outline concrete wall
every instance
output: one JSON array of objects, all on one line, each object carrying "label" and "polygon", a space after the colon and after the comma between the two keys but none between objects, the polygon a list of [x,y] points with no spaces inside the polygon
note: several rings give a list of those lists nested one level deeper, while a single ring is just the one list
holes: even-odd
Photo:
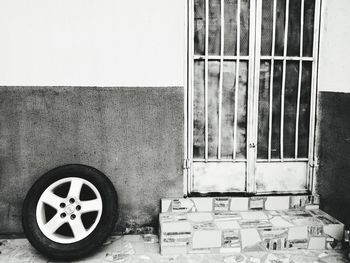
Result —
[{"label": "concrete wall", "polygon": [[319,76],[318,87],[319,92],[318,97],[318,112],[317,143],[319,159],[317,190],[321,198],[321,208],[350,226],[350,165],[349,161],[350,155],[350,121],[350,93],[349,76],[350,68],[349,64],[350,58],[350,20],[347,18],[350,11],[350,3],[346,0],[323,0],[322,28],[321,32]]},{"label": "concrete wall", "polygon": [[[111,0],[35,0],[31,1],[21,0],[1,0],[0,5],[0,85],[41,86],[151,86],[183,86],[186,79],[185,65],[186,61],[186,0],[137,0],[133,1]],[[350,54],[349,46],[350,22],[348,18],[350,7],[348,0],[322,0],[323,8],[321,30],[319,80],[319,91],[350,92],[350,87],[347,83],[348,61]]]},{"label": "concrete wall", "polygon": [[1,0],[0,5],[0,211],[0,233],[11,232],[21,232],[20,219],[22,202],[26,192],[34,181],[47,170],[66,163],[81,163],[93,166],[105,173],[113,182],[119,195],[121,216],[118,224],[120,228],[144,225],[156,225],[160,198],[167,196],[181,196],[183,192],[182,163],[183,157],[183,122],[185,70],[186,0],[152,0],[148,1],[98,0]]},{"label": "concrete wall", "polygon": [[320,165],[318,171],[318,189],[321,199],[321,208],[340,220],[348,226],[350,226],[350,138],[350,93],[321,92],[320,97],[320,106],[319,121],[320,125],[319,151]]},{"label": "concrete wall", "polygon": [[182,196],[183,126],[183,87],[155,88],[125,88],[49,87],[0,87],[0,233],[14,233],[22,231],[20,221],[22,202],[28,189],[40,175],[57,166],[70,163],[80,163],[92,166],[102,171],[112,180],[119,196],[120,213],[119,228],[147,225],[156,226],[157,222],[160,198],[170,196]]},{"label": "concrete wall", "polygon": [[[183,100],[185,79],[186,51],[185,43],[186,35],[186,0],[139,0],[133,1],[111,0],[1,0],[0,5],[0,205],[0,232],[21,232],[20,221],[20,209],[25,193],[34,180],[49,169],[65,163],[83,163],[94,166],[109,176],[119,192],[121,212],[120,227],[131,225],[155,224],[161,196],[182,196],[183,122]],[[318,144],[320,159],[318,187],[324,209],[334,215],[349,223],[350,214],[332,208],[349,206],[348,196],[350,181],[347,176],[350,172],[347,162],[348,150],[348,105],[346,92],[350,92],[348,79],[350,52],[349,48],[350,22],[346,17],[350,12],[348,0],[323,0],[319,73]]]}]

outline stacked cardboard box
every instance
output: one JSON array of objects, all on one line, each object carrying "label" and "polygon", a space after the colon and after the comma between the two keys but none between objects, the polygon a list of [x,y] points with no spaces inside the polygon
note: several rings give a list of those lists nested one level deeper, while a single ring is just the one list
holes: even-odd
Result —
[{"label": "stacked cardboard box", "polygon": [[280,196],[274,197],[227,198],[226,197],[214,198],[162,199],[162,212],[160,216],[160,239],[161,251],[162,255],[188,253],[229,253],[245,251],[259,251],[289,249],[330,249],[339,247],[343,237],[344,225],[318,208],[318,198],[313,196]]}]

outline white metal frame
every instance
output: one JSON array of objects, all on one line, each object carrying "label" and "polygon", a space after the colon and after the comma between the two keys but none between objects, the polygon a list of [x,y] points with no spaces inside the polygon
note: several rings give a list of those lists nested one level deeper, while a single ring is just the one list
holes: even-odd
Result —
[{"label": "white metal frame", "polygon": [[[256,110],[256,104],[253,102],[257,100],[256,93],[254,89],[249,89],[250,86],[255,85],[255,74],[254,76],[255,68],[255,56],[257,45],[260,45],[260,41],[256,41],[256,34],[255,30],[257,23],[256,8],[257,8],[256,4],[254,0],[250,1],[250,17],[251,21],[249,39],[249,54],[253,54],[249,61],[249,68],[248,91],[248,100],[247,109],[248,113],[247,130],[247,159],[246,192],[255,192],[255,168],[257,137],[254,130],[254,118]],[[251,29],[254,28],[254,30]]]},{"label": "white metal frame", "polygon": [[[185,42],[187,54],[187,59],[185,69],[187,77],[184,100],[185,109],[184,136],[185,149],[184,168],[184,195],[190,194],[192,190],[192,180],[191,165],[193,161],[206,162],[228,162],[243,161],[247,162],[246,193],[256,193],[255,184],[255,163],[260,162],[296,162],[301,161],[310,163],[307,178],[307,189],[312,192],[313,188],[315,146],[314,144],[317,84],[318,56],[320,25],[321,0],[315,0],[313,51],[313,57],[303,57],[303,33],[304,11],[304,0],[301,0],[300,53],[298,57],[287,56],[289,0],[286,0],[286,12],[283,56],[275,56],[276,5],[278,0],[273,0],[273,35],[271,56],[260,56],[261,44],[261,12],[256,12],[262,10],[262,0],[250,0],[249,56],[240,56],[240,15],[237,15],[237,49],[236,56],[228,56],[223,54],[224,46],[224,0],[221,0],[221,43],[220,56],[208,55],[208,37],[205,38],[205,55],[193,55],[194,48],[192,39],[194,30],[193,16],[194,0],[188,0],[186,7],[187,20],[186,25],[187,38]],[[235,98],[237,98],[239,73],[239,61],[248,61],[248,71],[247,136],[246,160],[236,160],[236,135],[237,118],[234,119],[234,153],[233,160],[221,160],[221,117],[223,66],[223,60],[231,60],[236,61],[236,81]],[[277,159],[271,159],[271,134],[272,118],[269,116],[268,158],[258,160],[256,148],[257,142],[258,112],[259,82],[260,64],[261,60],[271,60],[270,91],[269,98],[270,102],[269,115],[272,116],[273,74],[275,60],[283,61],[281,116],[281,133],[280,137],[281,157]],[[297,102],[295,145],[295,158],[283,158],[284,93],[286,74],[286,60],[299,62],[299,68]],[[195,59],[204,60],[205,66],[205,158],[193,160],[192,144],[193,140],[193,107],[192,103],[193,97],[193,63]],[[208,63],[211,59],[220,61],[219,93],[219,117],[218,159],[208,159],[208,112],[207,108],[208,84]],[[309,137],[309,158],[297,158],[299,114],[299,107],[302,71],[302,65],[304,61],[312,61],[312,72]],[[206,36],[208,35],[209,9],[209,0],[206,4]],[[237,12],[240,12],[240,0],[238,0]],[[235,103],[235,116],[237,116],[237,103]],[[253,84],[254,88],[250,88]]]},{"label": "white metal frame", "polygon": [[318,74],[319,60],[319,49],[321,19],[321,10],[322,0],[316,0],[315,4],[314,27],[314,36],[313,57],[314,59],[312,63],[312,71],[313,69],[311,88],[310,118],[310,125],[309,132],[310,130],[309,139],[309,166],[308,187],[310,191],[315,192],[315,179],[316,175],[315,173],[315,169],[317,165],[317,154],[315,151],[316,147],[315,146],[316,115],[317,97]]}]

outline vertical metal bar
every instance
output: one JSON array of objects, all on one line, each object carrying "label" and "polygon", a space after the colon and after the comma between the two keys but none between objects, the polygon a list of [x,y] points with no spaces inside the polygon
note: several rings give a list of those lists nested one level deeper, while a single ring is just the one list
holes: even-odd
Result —
[{"label": "vertical metal bar", "polygon": [[277,0],[273,0],[273,27],[272,38],[271,61],[270,68],[271,66],[270,81],[270,87],[269,116],[269,120],[268,149],[268,161],[272,160],[271,159],[271,150],[272,130],[272,116],[273,96],[273,86],[274,70],[274,66],[275,46],[275,42],[276,22],[277,2]]},{"label": "vertical metal bar", "polygon": [[288,45],[287,47],[288,31],[289,9],[289,0],[286,0],[286,13],[285,18],[286,16],[285,24],[285,28],[284,45],[283,72],[282,81],[281,100],[281,117],[280,136],[280,148],[281,160],[283,163],[283,154],[284,126],[284,100],[285,90],[286,70],[286,59],[287,51]]},{"label": "vertical metal bar", "polygon": [[[189,124],[189,130],[188,134],[189,138],[189,147],[188,145],[189,153],[189,157],[192,163],[193,159],[193,115],[194,109],[193,111],[194,83],[194,61],[193,57],[194,53],[194,44],[193,40],[194,38],[193,34],[194,30],[194,0],[190,0],[189,21],[189,41],[188,39],[189,45],[188,59],[189,67],[189,81],[188,79],[189,87],[189,98],[188,96],[189,112],[188,114],[189,118],[188,122]],[[192,168],[192,164],[188,171],[188,192],[192,192],[193,187]]]},{"label": "vertical metal bar", "polygon": [[[186,33],[185,38],[184,49],[186,52],[186,58],[184,64],[184,70],[185,76],[188,76],[184,84],[184,160],[189,160],[190,156],[191,140],[189,140],[190,136],[190,117],[189,92],[191,84],[191,79],[190,74],[191,68],[188,63],[192,63],[192,58],[190,48],[191,50],[191,34],[190,25],[192,25],[192,19],[190,6],[192,1],[188,1],[185,6],[185,12],[186,16],[185,27],[184,29]],[[184,169],[183,174],[183,192],[185,196],[190,192],[189,185],[189,179],[190,175],[189,170],[191,169]]]},{"label": "vertical metal bar", "polygon": [[[312,73],[311,93],[310,114],[309,137],[309,165],[316,159],[315,152],[315,138],[316,106],[317,92],[318,70],[319,62],[318,58],[319,52],[320,25],[321,0],[315,0],[314,30],[313,54]],[[308,184],[308,188],[313,192],[315,189],[316,180],[315,175],[316,177],[315,169],[311,167],[311,171],[309,171]]]},{"label": "vertical metal bar", "polygon": [[208,69],[208,54],[209,30],[208,25],[209,27],[209,0],[204,0],[206,1],[205,16],[206,14],[205,29],[205,161],[208,161]]},{"label": "vertical metal bar", "polygon": [[295,123],[296,121],[295,138],[295,159],[297,159],[298,155],[298,134],[299,124],[300,104],[301,86],[302,74],[302,70],[303,44],[303,37],[304,17],[304,0],[301,0],[301,19],[300,38],[300,54],[299,69],[298,84],[297,101],[296,118]]},{"label": "vertical metal bar", "polygon": [[221,37],[220,56],[220,71],[219,90],[219,103],[218,122],[218,134],[219,132],[218,141],[218,159],[221,159],[221,133],[222,105],[222,95],[223,75],[223,66],[224,46],[224,0],[221,0]]},{"label": "vertical metal bar", "polygon": [[237,23],[237,30],[236,34],[237,38],[237,43],[236,47],[237,49],[236,53],[237,57],[235,83],[235,92],[234,121],[234,137],[233,144],[234,142],[233,153],[233,159],[236,160],[237,139],[237,121],[238,103],[238,99],[239,79],[239,71],[240,43],[240,0],[237,0],[237,15],[236,19]]},{"label": "vertical metal bar", "polygon": [[256,148],[249,147],[249,144],[255,142],[254,128],[255,122],[254,118],[255,118],[254,104],[255,100],[254,101],[255,79],[254,71],[255,65],[255,46],[257,41],[255,41],[257,32],[256,33],[255,27],[257,11],[256,10],[256,1],[252,0],[250,2],[249,40],[249,66],[248,77],[247,106],[247,134],[246,149],[247,167],[246,190],[248,192],[255,192],[255,177],[254,173],[255,169],[255,156]]}]

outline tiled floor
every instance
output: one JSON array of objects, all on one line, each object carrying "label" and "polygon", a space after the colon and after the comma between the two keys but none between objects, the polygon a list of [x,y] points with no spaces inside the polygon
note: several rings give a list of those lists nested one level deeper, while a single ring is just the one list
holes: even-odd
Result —
[{"label": "tiled floor", "polygon": [[[207,263],[212,262],[217,263],[221,262],[228,263],[242,263],[246,262],[257,263],[289,263],[342,262],[350,262],[346,257],[343,251],[298,250],[277,252],[270,253],[264,252],[250,252],[243,254],[223,254],[219,255],[199,254],[164,256],[159,255],[159,243],[146,243],[149,239],[145,241],[141,235],[128,235],[123,237],[115,236],[111,237],[96,253],[87,258],[83,259],[78,262],[114,262],[137,263],[164,263],[168,262],[173,263]],[[11,239],[9,240],[0,240],[0,262],[52,262],[38,253],[28,242],[26,239]]]}]

